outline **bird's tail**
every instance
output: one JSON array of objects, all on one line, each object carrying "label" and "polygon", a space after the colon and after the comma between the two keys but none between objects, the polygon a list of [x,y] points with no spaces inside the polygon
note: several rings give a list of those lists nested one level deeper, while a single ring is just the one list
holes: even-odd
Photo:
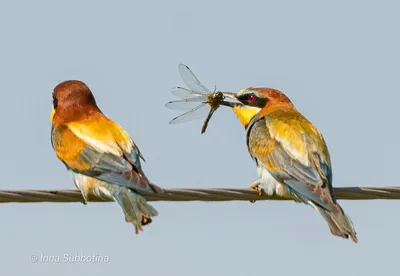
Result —
[{"label": "bird's tail", "polygon": [[118,202],[124,213],[126,222],[130,222],[134,225],[136,234],[138,234],[143,230],[142,226],[149,224],[153,221],[151,217],[158,216],[158,211],[148,203],[144,197],[136,193],[132,190],[126,187],[114,184],[104,183],[103,188],[107,190],[102,193],[108,194],[116,201]]},{"label": "bird's tail", "polygon": [[340,205],[336,202],[332,207],[332,211],[323,208],[315,204],[311,204],[324,218],[328,223],[330,230],[333,235],[339,236],[346,239],[351,238],[356,244],[358,241],[357,236],[355,231],[354,226],[350,218],[343,210]]},{"label": "bird's tail", "polygon": [[143,173],[139,173],[133,170],[121,174],[112,172],[108,173],[103,173],[100,175],[94,177],[98,179],[105,182],[115,184],[136,190],[140,192],[153,193],[163,193],[164,191],[163,189],[153,183],[151,183]]}]

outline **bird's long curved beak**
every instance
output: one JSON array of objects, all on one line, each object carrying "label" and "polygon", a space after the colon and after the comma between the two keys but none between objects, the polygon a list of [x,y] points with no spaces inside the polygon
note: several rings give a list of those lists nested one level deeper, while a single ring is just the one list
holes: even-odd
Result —
[{"label": "bird's long curved beak", "polygon": [[[233,108],[239,106],[243,105],[242,104],[237,102],[233,102],[223,101],[219,104],[225,106],[227,106]],[[232,99],[237,100],[236,93],[228,92],[222,92],[224,97]]]},{"label": "bird's long curved beak", "polygon": [[235,100],[237,99],[236,95],[238,94],[234,93],[228,92],[223,92],[223,96],[227,98],[235,99]]}]

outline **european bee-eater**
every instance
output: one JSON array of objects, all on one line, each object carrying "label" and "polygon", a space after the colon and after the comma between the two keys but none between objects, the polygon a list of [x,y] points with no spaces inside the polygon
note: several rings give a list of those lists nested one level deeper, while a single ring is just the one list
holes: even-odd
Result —
[{"label": "european bee-eater", "polygon": [[223,93],[226,96],[237,100],[241,103],[224,102],[223,104],[231,107],[246,130],[246,141],[249,153],[252,159],[257,163],[259,179],[250,185],[250,188],[256,189],[260,195],[262,190],[269,195],[275,194],[285,197],[289,196],[300,202],[310,205],[318,211],[327,222],[333,235],[339,236],[347,239],[351,237],[354,242],[358,242],[355,230],[351,220],[346,214],[336,200],[332,186],[332,171],[329,151],[322,135],[315,126],[298,111],[288,97],[278,90],[269,88],[246,88],[236,94],[232,93]]},{"label": "european bee-eater", "polygon": [[52,145],[58,158],[63,162],[67,169],[72,175],[75,185],[81,192],[86,203],[90,194],[103,198],[117,201],[125,213],[125,220],[133,224],[137,234],[143,230],[142,226],[152,222],[151,217],[159,215],[157,210],[147,203],[145,198],[137,193],[141,191],[157,193],[164,192],[161,188],[149,182],[141,167],[140,159],[144,160],[138,148],[123,128],[119,125],[105,116],[99,108],[92,93],[86,84],[76,79],[59,83],[53,90],[53,106],[50,118],[52,123],[51,138]]}]

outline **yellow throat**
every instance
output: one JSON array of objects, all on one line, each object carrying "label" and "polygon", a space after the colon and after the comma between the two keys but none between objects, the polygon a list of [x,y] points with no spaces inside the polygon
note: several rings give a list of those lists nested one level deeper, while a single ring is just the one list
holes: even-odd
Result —
[{"label": "yellow throat", "polygon": [[251,107],[242,105],[238,105],[233,107],[232,108],[234,112],[239,119],[241,123],[243,126],[247,126],[253,117],[257,115],[261,109],[256,107]]},{"label": "yellow throat", "polygon": [[52,123],[54,115],[55,111],[53,106],[52,109],[50,116],[50,120]]}]

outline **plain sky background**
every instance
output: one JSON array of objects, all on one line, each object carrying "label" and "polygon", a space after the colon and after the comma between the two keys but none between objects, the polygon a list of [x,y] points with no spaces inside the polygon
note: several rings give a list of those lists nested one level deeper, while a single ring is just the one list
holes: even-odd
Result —
[{"label": "plain sky background", "polygon": [[[230,110],[222,108],[215,114],[205,135],[200,135],[202,120],[178,125],[168,125],[169,120],[181,113],[164,108],[165,102],[176,99],[169,91],[174,86],[183,84],[176,65],[186,63],[206,86],[227,91],[236,91],[249,86],[277,87],[288,95],[301,112],[321,130],[327,142],[333,162],[334,186],[375,186],[400,185],[397,177],[400,133],[398,110],[400,85],[399,5],[392,1],[303,1],[98,1],[15,0],[0,2],[0,86],[1,100],[0,117],[2,150],[1,155],[2,189],[75,189],[72,179],[54,153],[50,143],[50,115],[53,89],[59,82],[70,79],[81,79],[91,88],[102,111],[123,126],[138,145],[147,161],[143,166],[148,178],[164,188],[183,187],[189,188],[226,187],[244,188],[257,178],[255,165],[246,152],[244,129]],[[292,202],[265,201],[254,204],[246,202],[209,203],[203,202],[176,203],[172,202],[152,202],[160,214],[139,236],[135,235],[133,226],[125,222],[121,209],[114,203],[65,204],[57,203],[1,204],[0,259],[2,275],[246,275],[370,275],[398,273],[400,218],[400,201],[339,201],[354,221],[360,244],[332,236],[323,218],[309,206]],[[31,263],[31,255],[57,256],[82,254],[109,256],[109,263]]]}]

